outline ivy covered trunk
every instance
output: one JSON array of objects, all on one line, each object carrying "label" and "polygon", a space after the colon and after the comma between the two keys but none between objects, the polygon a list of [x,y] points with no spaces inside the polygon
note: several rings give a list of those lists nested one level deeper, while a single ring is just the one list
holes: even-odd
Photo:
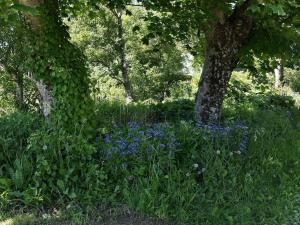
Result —
[{"label": "ivy covered trunk", "polygon": [[51,117],[67,127],[74,123],[84,121],[91,113],[90,109],[92,105],[90,94],[90,81],[84,57],[80,50],[70,42],[70,38],[68,32],[67,27],[63,24],[58,3],[58,0],[19,0],[19,3],[29,6],[38,10],[37,14],[25,16],[29,22],[32,33],[31,40],[32,44],[30,54],[27,60],[28,70],[32,72],[34,79],[42,83],[40,90],[44,93],[46,93],[45,98],[42,96],[46,105],[44,113],[49,114],[49,104],[53,104],[52,108]]},{"label": "ivy covered trunk", "polygon": [[211,30],[206,33],[207,46],[204,66],[199,84],[196,100],[195,113],[195,118],[198,123],[218,123],[220,119],[222,105],[230,78],[232,73],[239,61],[239,54],[241,49],[249,37],[252,29],[252,18],[244,14],[248,6],[247,5],[243,5],[237,8],[231,16],[227,18],[220,16],[220,20],[212,25]]}]

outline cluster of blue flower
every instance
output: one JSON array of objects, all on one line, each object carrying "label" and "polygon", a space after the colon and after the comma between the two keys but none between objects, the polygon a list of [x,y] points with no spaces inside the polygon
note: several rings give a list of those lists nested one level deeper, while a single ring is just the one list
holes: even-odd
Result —
[{"label": "cluster of blue flower", "polygon": [[205,133],[214,140],[218,139],[218,138],[222,140],[226,138],[235,138],[233,137],[236,132],[240,132],[242,136],[240,141],[238,144],[238,148],[239,148],[237,152],[242,153],[244,153],[247,149],[249,145],[250,139],[249,127],[248,127],[241,123],[238,123],[234,125],[225,127],[215,124],[203,124],[199,123],[195,126],[199,128]]},{"label": "cluster of blue flower", "polygon": [[137,156],[143,152],[151,153],[155,151],[167,150],[171,150],[176,148],[179,144],[174,133],[171,129],[170,125],[166,123],[161,123],[149,125],[145,125],[139,124],[135,122],[129,122],[126,128],[118,127],[114,126],[114,131],[110,134],[106,135],[103,139],[102,143],[99,150],[103,153],[106,159],[108,159],[115,155],[126,157],[133,156]]}]

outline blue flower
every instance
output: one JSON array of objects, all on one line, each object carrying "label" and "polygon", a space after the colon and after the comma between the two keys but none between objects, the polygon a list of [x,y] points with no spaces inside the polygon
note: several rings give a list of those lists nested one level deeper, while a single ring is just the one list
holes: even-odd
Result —
[{"label": "blue flower", "polygon": [[106,135],[104,139],[104,141],[107,145],[108,144],[111,142],[111,136],[110,135]]}]

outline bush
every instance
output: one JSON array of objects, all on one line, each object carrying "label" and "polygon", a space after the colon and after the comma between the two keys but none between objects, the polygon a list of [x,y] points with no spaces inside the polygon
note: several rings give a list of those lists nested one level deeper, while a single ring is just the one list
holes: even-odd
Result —
[{"label": "bush", "polygon": [[253,94],[252,93],[252,89],[251,85],[246,83],[246,82],[241,81],[234,78],[232,78],[229,84],[228,91],[227,90],[226,98],[230,99],[235,102],[237,103],[241,103],[247,100],[249,95]]},{"label": "bush", "polygon": [[300,71],[297,71],[288,69],[286,72],[286,80],[287,84],[291,87],[292,90],[296,92],[300,92]]},{"label": "bush", "polygon": [[154,112],[156,115],[157,121],[172,121],[174,122],[180,120],[193,120],[194,116],[194,102],[190,100],[186,99],[180,99],[182,100],[172,101],[173,102],[160,103],[156,105],[153,105],[152,108]]},{"label": "bush", "polygon": [[260,108],[267,109],[281,108],[290,109],[294,107],[295,105],[295,101],[293,97],[289,96],[284,96],[274,93],[265,93],[267,94],[263,94],[251,97],[251,102],[256,105]]},{"label": "bush", "polygon": [[28,139],[42,124],[41,120],[36,114],[14,113],[0,118],[0,194],[0,207],[7,203],[7,199],[19,199],[23,197],[22,193],[30,183],[34,165],[33,164],[27,152]]},{"label": "bush", "polygon": [[76,130],[71,134],[62,129],[52,130],[43,129],[30,137],[28,151],[32,156],[35,163],[35,170],[32,178],[34,185],[32,188],[43,197],[43,201],[47,203],[59,201],[60,203],[71,201],[87,202],[89,203],[95,201],[103,195],[101,195],[104,191],[104,181],[106,177],[99,163],[95,161],[94,156],[96,150],[87,140],[85,136],[81,134],[80,129]]},{"label": "bush", "polygon": [[41,122],[40,118],[36,115],[32,114],[18,113],[14,113],[6,116],[0,117],[0,165],[8,164],[11,166],[16,158],[23,153],[27,146],[27,140],[29,136],[41,126]]},{"label": "bush", "polygon": [[2,207],[17,203],[28,206],[33,205],[61,203],[66,203],[72,201],[83,203],[91,203],[103,198],[106,176],[101,167],[100,159],[96,160],[95,157],[96,150],[94,146],[88,142],[87,138],[81,132],[80,128],[74,128],[73,133],[68,132],[61,128],[54,127],[49,124],[41,127],[33,133],[29,132],[25,135],[20,135],[26,139],[26,145],[23,145],[22,152],[12,157],[12,162],[10,165],[1,167],[0,190],[0,200]]}]

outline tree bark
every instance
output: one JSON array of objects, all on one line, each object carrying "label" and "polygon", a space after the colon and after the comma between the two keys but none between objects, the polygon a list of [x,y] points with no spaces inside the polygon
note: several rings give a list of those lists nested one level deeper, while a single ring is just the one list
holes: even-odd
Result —
[{"label": "tree bark", "polygon": [[38,92],[41,103],[40,105],[44,118],[48,118],[51,112],[51,110],[53,102],[53,98],[51,94],[51,92],[48,87],[44,84],[42,80],[35,80],[31,74],[30,76],[30,72],[26,77],[34,84]]},{"label": "tree bark", "polygon": [[223,14],[219,12],[215,14],[219,19],[219,21],[211,25],[211,30],[206,33],[207,46],[206,49],[205,61],[197,93],[195,109],[195,120],[199,123],[218,123],[220,119],[221,109],[232,72],[236,67],[239,61],[239,54],[241,49],[247,41],[249,39],[252,28],[252,18],[244,14],[251,2],[252,1],[246,1],[245,3],[235,9],[234,13],[230,17],[224,18]]},{"label": "tree bark", "polygon": [[23,75],[19,74],[16,74],[15,76],[16,88],[15,99],[16,103],[16,107],[19,111],[23,111],[25,110],[24,95],[24,84]]},{"label": "tree bark", "polygon": [[284,68],[283,61],[284,60],[280,59],[277,67],[274,71],[275,75],[275,88],[280,88],[284,86]]},{"label": "tree bark", "polygon": [[125,100],[126,104],[128,104],[135,100],[134,99],[133,94],[131,81],[130,81],[128,73],[128,63],[126,57],[126,42],[124,38],[124,32],[122,16],[122,12],[117,12],[119,11],[115,12],[115,16],[117,17],[118,28],[119,50],[120,62],[120,66],[122,77],[123,84],[125,91]]},{"label": "tree bark", "polygon": [[24,111],[26,107],[25,108],[24,95],[24,81],[22,72],[17,69],[12,67],[13,66],[5,65],[4,66],[5,70],[12,76],[15,84],[16,85],[15,90],[15,107],[20,111]]}]

